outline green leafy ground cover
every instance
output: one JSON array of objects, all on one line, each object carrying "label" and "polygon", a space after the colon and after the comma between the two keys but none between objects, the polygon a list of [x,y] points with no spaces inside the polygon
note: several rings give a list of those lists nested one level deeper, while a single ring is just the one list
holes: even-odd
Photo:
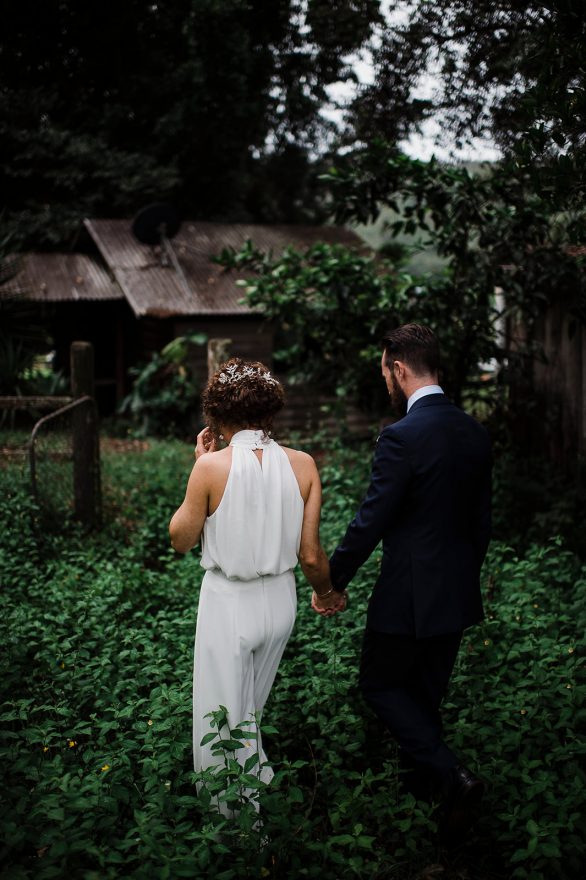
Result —
[{"label": "green leafy ground cover", "polygon": [[[179,558],[167,547],[167,521],[182,497],[192,449],[178,443],[151,443],[147,451],[104,455],[106,527],[90,537],[68,523],[41,524],[17,465],[0,470],[2,703],[1,718],[2,811],[0,829],[3,878],[24,878],[299,878],[479,878],[571,878],[580,876],[584,861],[584,745],[579,736],[585,686],[579,682],[581,639],[585,630],[586,568],[555,540],[531,547],[521,558],[503,543],[494,543],[484,572],[487,621],[467,632],[445,707],[446,726],[459,753],[489,783],[483,816],[463,846],[447,852],[438,845],[434,809],[403,793],[397,781],[396,754],[356,691],[356,670],[367,597],[377,566],[376,554],[352,584],[350,609],[329,622],[309,610],[309,587],[299,577],[299,617],[265,714],[265,747],[277,774],[269,789],[260,793],[264,830],[254,830],[254,814],[244,808],[236,821],[227,822],[206,807],[226,785],[235,798],[247,780],[237,773],[228,747],[225,772],[197,794],[191,762],[191,686],[193,639],[201,571],[196,553]],[[330,550],[343,532],[366,481],[368,455],[334,453],[322,467],[326,496],[322,538]]]}]

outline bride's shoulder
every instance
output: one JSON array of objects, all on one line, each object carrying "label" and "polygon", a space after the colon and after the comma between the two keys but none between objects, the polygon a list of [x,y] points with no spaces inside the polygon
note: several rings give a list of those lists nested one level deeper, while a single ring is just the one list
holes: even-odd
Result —
[{"label": "bride's shoulder", "polygon": [[206,472],[210,473],[221,472],[227,468],[229,469],[232,455],[231,446],[211,453],[206,453],[200,456],[196,461],[195,465],[202,474]]},{"label": "bride's shoulder", "polygon": [[292,466],[307,469],[314,469],[316,466],[314,459],[310,454],[304,451],[284,446],[280,447],[286,454],[291,462]]}]

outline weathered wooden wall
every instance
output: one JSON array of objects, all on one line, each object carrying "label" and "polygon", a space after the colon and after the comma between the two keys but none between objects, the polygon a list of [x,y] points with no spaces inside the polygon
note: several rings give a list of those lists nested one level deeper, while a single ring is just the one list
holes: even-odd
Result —
[{"label": "weathered wooden wall", "polygon": [[[237,356],[247,360],[257,360],[272,368],[273,345],[273,330],[270,324],[257,315],[213,317],[204,316],[197,319],[175,319],[173,323],[173,336],[180,336],[190,333],[203,333],[210,339],[217,338],[230,339],[231,343],[226,347],[230,356]],[[204,344],[201,348],[194,348],[191,355],[193,367],[197,376],[207,377],[207,348]]]},{"label": "weathered wooden wall", "polygon": [[561,301],[550,305],[538,323],[536,329],[536,342],[543,347],[544,360],[537,359],[534,364],[533,373],[534,388],[542,413],[542,440],[549,458],[566,466],[581,455],[586,455],[586,326],[580,323],[569,311],[565,303]]},{"label": "weathered wooden wall", "polygon": [[[322,432],[329,436],[335,436],[341,433],[341,419],[336,413],[336,398],[318,394],[312,387],[287,387],[285,379],[286,395],[286,405],[275,421],[275,437],[285,439],[292,434],[297,434],[304,440],[309,440]],[[378,420],[362,412],[351,402],[346,402],[344,424],[344,429],[357,438],[368,438],[378,431]]]}]

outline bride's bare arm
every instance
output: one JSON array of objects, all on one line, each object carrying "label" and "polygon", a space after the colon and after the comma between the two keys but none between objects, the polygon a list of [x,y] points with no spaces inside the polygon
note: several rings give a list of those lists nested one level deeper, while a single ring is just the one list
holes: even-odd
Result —
[{"label": "bride's bare arm", "polygon": [[330,579],[329,562],[319,540],[319,526],[322,500],[321,483],[316,465],[312,457],[304,454],[299,475],[305,504],[299,556],[302,571],[314,590],[312,605],[316,611],[328,615],[337,610],[341,610],[346,600],[341,598],[339,593],[333,591]]},{"label": "bride's bare arm", "polygon": [[180,553],[186,553],[199,542],[208,511],[209,493],[209,460],[205,454],[194,465],[190,475],[183,503],[174,514],[169,525],[169,532],[173,548]]},{"label": "bride's bare arm", "polygon": [[311,460],[313,467],[306,465],[308,472],[309,488],[305,503],[299,555],[300,564],[304,575],[318,594],[328,592],[331,588],[328,559],[320,543],[319,536],[319,527],[321,508],[321,484],[315,463]]}]

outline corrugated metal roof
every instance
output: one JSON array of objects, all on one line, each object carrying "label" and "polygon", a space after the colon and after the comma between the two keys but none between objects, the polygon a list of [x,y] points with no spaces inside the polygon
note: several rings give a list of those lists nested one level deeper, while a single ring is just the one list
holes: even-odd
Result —
[{"label": "corrugated metal roof", "polygon": [[228,246],[238,250],[249,239],[261,250],[280,254],[288,245],[302,250],[319,241],[364,249],[363,241],[354,233],[344,228],[288,225],[273,226],[246,224],[229,224],[185,221],[173,242],[173,247],[186,278],[189,290],[185,290],[177,273],[172,266],[163,267],[158,249],[138,242],[132,234],[130,221],[125,220],[87,220],[83,221],[137,316],[246,314],[251,310],[239,301],[243,296],[242,289],[236,286],[236,280],[252,273],[228,272],[210,260]]},{"label": "corrugated metal roof", "polygon": [[0,296],[13,296],[20,293],[28,300],[51,302],[79,300],[106,300],[123,299],[124,295],[118,284],[110,278],[108,273],[99,260],[88,255],[75,253],[33,253],[22,255],[22,270],[0,289]]}]

